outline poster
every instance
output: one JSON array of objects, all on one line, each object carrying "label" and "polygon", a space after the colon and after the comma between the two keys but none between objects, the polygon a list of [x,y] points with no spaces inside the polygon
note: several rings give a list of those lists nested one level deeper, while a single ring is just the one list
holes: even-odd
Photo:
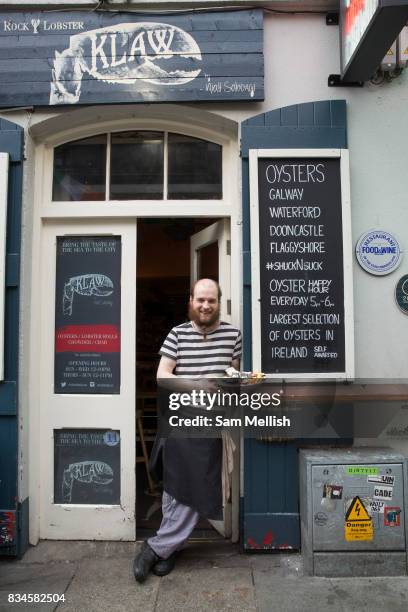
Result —
[{"label": "poster", "polygon": [[306,158],[266,158],[258,160],[259,234],[259,248],[261,351],[262,371],[269,373],[332,373],[345,371],[345,323],[344,300],[343,228],[340,171],[340,158]]},{"label": "poster", "polygon": [[120,284],[121,270],[121,239],[117,236],[64,236],[57,239],[55,322],[55,351],[54,392],[60,394],[68,393],[105,394],[120,394],[120,344],[121,288]]},{"label": "poster", "polygon": [[62,429],[54,431],[54,503],[67,504],[120,504],[120,431],[108,430],[98,430]]}]

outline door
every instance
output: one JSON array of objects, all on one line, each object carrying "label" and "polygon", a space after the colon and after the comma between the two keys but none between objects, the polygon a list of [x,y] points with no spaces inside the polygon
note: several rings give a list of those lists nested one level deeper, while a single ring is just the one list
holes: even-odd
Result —
[{"label": "door", "polygon": [[41,396],[40,422],[38,446],[41,464],[41,502],[40,537],[46,539],[135,540],[135,385],[136,257],[136,220],[50,223],[44,227],[42,246],[42,291],[40,392]]},{"label": "door", "polygon": [[[221,320],[231,322],[231,259],[230,236],[230,219],[222,219],[191,236],[190,241],[191,286],[201,278],[211,278],[219,283],[222,291],[221,302]],[[220,534],[227,538],[232,536],[232,508],[231,499],[224,505],[222,521],[209,521]],[[231,473],[231,483],[237,479]],[[236,463],[238,462],[238,453],[235,453]],[[235,472],[239,466],[234,465]]]},{"label": "door", "polygon": [[229,219],[222,219],[191,236],[190,241],[191,285],[201,278],[212,278],[218,281],[222,290],[221,305],[221,317],[223,321],[231,322],[231,258],[230,223]]}]

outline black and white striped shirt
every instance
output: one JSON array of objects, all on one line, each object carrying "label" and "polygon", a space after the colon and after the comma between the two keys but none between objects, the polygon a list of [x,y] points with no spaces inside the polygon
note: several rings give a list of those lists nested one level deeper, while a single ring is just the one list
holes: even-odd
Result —
[{"label": "black and white striped shirt", "polygon": [[160,354],[176,361],[175,374],[181,376],[206,376],[212,374],[225,374],[225,369],[231,366],[231,361],[240,358],[242,351],[242,344],[241,331],[230,324],[221,321],[218,328],[205,335],[201,332],[197,331],[191,321],[182,324],[171,329],[160,350]]}]

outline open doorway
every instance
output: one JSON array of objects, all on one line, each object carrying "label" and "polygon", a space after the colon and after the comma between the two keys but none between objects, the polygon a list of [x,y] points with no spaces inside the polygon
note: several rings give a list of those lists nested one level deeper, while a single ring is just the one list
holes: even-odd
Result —
[{"label": "open doorway", "polygon": [[[136,359],[136,432],[137,436],[136,463],[136,526],[138,539],[148,536],[159,527],[161,519],[161,486],[152,481],[147,470],[147,464],[157,427],[156,398],[156,371],[160,357],[158,352],[170,328],[187,320],[187,306],[192,276],[205,277],[220,281],[220,262],[219,243],[211,239],[201,241],[201,246],[194,251],[194,244],[200,243],[200,237],[210,233],[217,220],[208,218],[157,218],[138,220],[137,239],[137,278]],[[221,538],[206,520],[201,520],[193,536],[210,539]],[[191,256],[192,247],[196,257]]]}]

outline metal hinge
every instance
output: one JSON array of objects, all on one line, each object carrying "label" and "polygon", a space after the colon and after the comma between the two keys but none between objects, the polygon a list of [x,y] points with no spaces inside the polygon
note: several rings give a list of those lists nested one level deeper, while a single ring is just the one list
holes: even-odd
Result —
[{"label": "metal hinge", "polygon": [[231,301],[229,298],[227,301],[227,314],[230,315],[231,315]]},{"label": "metal hinge", "polygon": [[361,81],[356,81],[350,82],[344,81],[341,79],[341,75],[337,74],[331,74],[328,79],[328,87],[363,87],[365,82]]},{"label": "metal hinge", "polygon": [[231,240],[227,240],[226,243],[226,253],[227,255],[231,255]]}]

